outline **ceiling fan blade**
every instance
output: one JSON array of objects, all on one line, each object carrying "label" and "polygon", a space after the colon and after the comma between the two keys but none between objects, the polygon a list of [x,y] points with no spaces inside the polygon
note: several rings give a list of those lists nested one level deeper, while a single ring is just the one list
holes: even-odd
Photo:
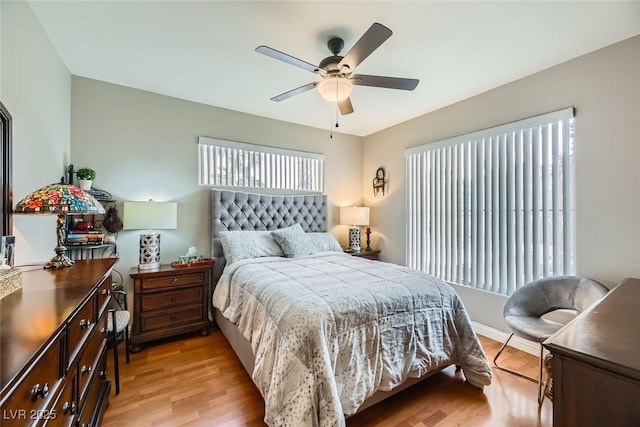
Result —
[{"label": "ceiling fan blade", "polygon": [[354,112],[353,107],[349,98],[348,97],[343,100],[338,102],[339,112],[340,110],[341,115],[346,115],[350,114]]},{"label": "ceiling fan blade", "polygon": [[338,69],[341,69],[346,64],[352,71],[386,40],[392,35],[392,31],[383,25],[375,22],[355,44],[343,58],[338,65]]},{"label": "ceiling fan blade", "polygon": [[317,66],[287,54],[271,48],[267,46],[261,45],[255,49],[256,52],[261,53],[265,55],[284,62],[301,68],[314,73],[322,75],[326,74],[325,70],[321,69]]},{"label": "ceiling fan blade", "polygon": [[400,78],[392,77],[368,75],[351,75],[350,81],[355,85],[367,86],[385,88],[405,90],[414,90],[417,86],[420,80],[416,79]]},{"label": "ceiling fan blade", "polygon": [[298,94],[300,94],[310,90],[316,87],[317,82],[314,82],[307,84],[291,90],[287,92],[283,93],[270,99],[273,101],[279,102],[285,100]]}]

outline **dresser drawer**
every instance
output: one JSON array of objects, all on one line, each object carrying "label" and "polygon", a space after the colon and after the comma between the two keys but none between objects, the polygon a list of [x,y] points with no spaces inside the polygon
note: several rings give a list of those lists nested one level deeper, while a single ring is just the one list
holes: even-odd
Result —
[{"label": "dresser drawer", "polygon": [[202,321],[205,317],[203,305],[196,306],[182,307],[179,309],[171,310],[167,310],[160,313],[152,313],[142,314],[141,319],[141,332],[147,332],[159,329],[169,329],[173,327],[188,325],[193,322]]},{"label": "dresser drawer", "polygon": [[33,422],[40,421],[52,412],[48,409],[62,384],[61,373],[61,358],[62,334],[59,334],[42,353],[32,366],[31,370],[27,373],[14,390],[3,401],[1,409],[3,427],[29,425]]},{"label": "dresser drawer", "polygon": [[100,316],[106,309],[109,302],[111,298],[112,279],[110,275],[102,282],[98,288],[97,292],[98,306],[98,316]]},{"label": "dresser drawer", "polygon": [[148,290],[156,290],[164,288],[170,288],[202,284],[206,283],[206,276],[204,272],[191,272],[193,273],[168,275],[161,277],[154,277],[144,278],[141,282],[141,287],[143,291]]},{"label": "dresser drawer", "polygon": [[105,332],[108,312],[105,312],[96,328],[94,328],[94,332],[90,337],[89,341],[78,361],[77,369],[78,383],[78,389],[79,399],[83,400],[89,382],[100,373],[98,363],[100,356],[105,351],[101,351],[106,345],[106,337]]},{"label": "dresser drawer", "polygon": [[[105,376],[101,375],[104,372],[98,372],[88,385],[88,389],[81,408],[80,408],[77,425],[79,427],[99,427],[101,423],[104,412],[108,394],[110,389],[110,383],[105,380]],[[98,366],[101,371],[104,369],[105,363],[104,356],[99,361]]]},{"label": "dresser drawer", "polygon": [[147,311],[173,307],[183,307],[186,305],[200,304],[203,299],[203,287],[199,285],[199,287],[161,292],[143,295],[141,301],[141,308],[143,312]]},{"label": "dresser drawer", "polygon": [[67,347],[68,351],[67,368],[71,365],[76,357],[78,352],[82,346],[84,341],[94,328],[95,318],[96,320],[95,303],[96,294],[94,293],[87,303],[69,320],[67,331],[68,329]]},{"label": "dresser drawer", "polygon": [[67,379],[49,414],[49,416],[44,425],[48,427],[66,427],[70,426],[74,423],[77,412],[77,400],[75,394],[76,370],[70,370],[67,376]]}]

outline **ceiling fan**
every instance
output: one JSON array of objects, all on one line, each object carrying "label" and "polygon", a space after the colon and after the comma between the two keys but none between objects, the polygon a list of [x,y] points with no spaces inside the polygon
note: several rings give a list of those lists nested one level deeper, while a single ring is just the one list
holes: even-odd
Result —
[{"label": "ceiling fan", "polygon": [[414,90],[419,83],[419,79],[412,79],[360,74],[353,74],[355,68],[392,35],[392,31],[383,25],[375,22],[354,45],[344,57],[339,55],[344,45],[344,41],[338,37],[331,38],[327,45],[333,55],[325,58],[317,66],[264,45],[257,47],[256,51],[273,58],[299,67],[312,72],[321,76],[322,80],[304,85],[271,98],[272,101],[282,101],[296,95],[316,88],[326,100],[337,102],[341,115],[349,114],[354,111],[349,97],[354,85],[406,90]]}]

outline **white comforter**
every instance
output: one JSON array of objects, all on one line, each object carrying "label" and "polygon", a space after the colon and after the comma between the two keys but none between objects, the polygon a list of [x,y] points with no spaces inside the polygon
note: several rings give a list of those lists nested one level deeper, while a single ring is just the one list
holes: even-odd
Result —
[{"label": "white comforter", "polygon": [[460,299],[449,285],[428,275],[393,264],[365,260],[335,251],[294,259],[270,257],[239,261],[226,267],[214,293],[214,305],[232,322],[237,325],[251,344],[256,360],[252,378],[265,399],[265,422],[271,426],[345,426],[344,415],[354,414],[364,400],[378,390],[391,390],[409,377],[419,377],[430,371],[455,363],[462,366],[468,382],[481,388],[491,382],[491,370]]}]

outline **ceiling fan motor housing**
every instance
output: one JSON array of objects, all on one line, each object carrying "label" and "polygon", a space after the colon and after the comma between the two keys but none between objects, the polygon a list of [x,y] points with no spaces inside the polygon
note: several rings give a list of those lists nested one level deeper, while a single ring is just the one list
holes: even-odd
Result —
[{"label": "ceiling fan motor housing", "polygon": [[338,37],[334,37],[327,42],[327,46],[329,50],[333,55],[325,58],[320,62],[319,67],[329,72],[332,71],[338,71],[337,64],[344,58],[338,55],[344,47],[344,40]]}]

